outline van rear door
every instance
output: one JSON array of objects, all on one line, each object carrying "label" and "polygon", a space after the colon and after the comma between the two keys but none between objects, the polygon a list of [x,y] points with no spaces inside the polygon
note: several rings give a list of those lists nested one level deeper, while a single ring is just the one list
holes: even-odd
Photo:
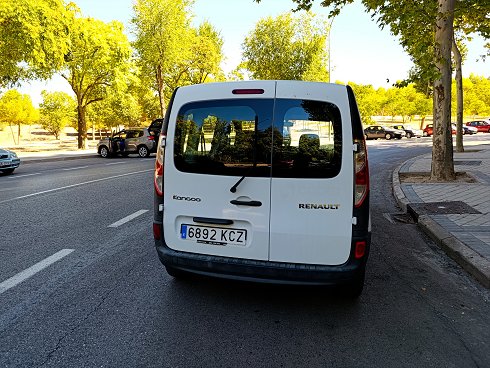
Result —
[{"label": "van rear door", "polygon": [[169,120],[164,162],[163,204],[163,225],[165,242],[172,249],[186,252],[247,259],[267,260],[269,256],[269,227],[270,205],[272,115],[275,92],[275,81],[258,81],[245,83],[196,85],[179,89],[175,95]]},{"label": "van rear door", "polygon": [[274,133],[271,190],[270,241],[270,261],[330,265],[338,265],[346,262],[350,254],[352,230],[353,188],[353,147],[347,91],[345,86],[325,84],[284,81],[278,81],[274,116]]}]

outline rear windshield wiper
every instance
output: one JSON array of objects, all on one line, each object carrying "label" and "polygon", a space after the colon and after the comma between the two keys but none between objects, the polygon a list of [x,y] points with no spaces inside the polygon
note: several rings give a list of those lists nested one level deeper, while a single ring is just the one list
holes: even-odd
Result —
[{"label": "rear windshield wiper", "polygon": [[255,168],[257,164],[256,160],[257,138],[258,121],[258,117],[256,114],[255,119],[254,139],[253,146],[253,150],[252,154],[253,162],[253,166],[249,168],[245,174],[230,188],[230,192],[235,193],[237,189],[237,188],[244,179],[251,174],[251,173]]}]

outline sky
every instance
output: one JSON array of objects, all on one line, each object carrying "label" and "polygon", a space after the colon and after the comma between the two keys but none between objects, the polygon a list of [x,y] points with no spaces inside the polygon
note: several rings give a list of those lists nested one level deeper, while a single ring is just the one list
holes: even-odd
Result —
[{"label": "sky", "polygon": [[[412,66],[410,59],[399,44],[397,39],[387,29],[381,30],[364,9],[359,0],[353,4],[347,5],[333,21],[330,36],[331,68],[331,81],[352,82],[359,84],[370,84],[377,88],[382,87],[389,88],[396,81],[406,78],[409,70]],[[293,9],[296,5],[290,0],[263,0],[258,4],[251,0],[196,0],[192,9],[194,16],[192,25],[196,26],[207,19],[221,34],[224,40],[223,50],[226,59],[222,65],[225,73],[234,69],[241,60],[241,45],[246,37],[254,28],[256,23],[262,18],[268,16],[275,16]],[[131,39],[130,28],[133,0],[73,0],[81,10],[83,16],[88,16],[108,22],[112,20],[119,20],[125,25],[126,33]],[[463,66],[463,74],[466,78],[471,73],[490,78],[490,63],[476,60],[485,52],[483,39],[476,37],[469,45],[468,59]],[[36,106],[41,102],[40,92],[44,89],[52,91],[63,91],[71,93],[69,84],[59,76],[55,76],[52,80],[45,82],[38,81],[24,84],[20,92],[30,94]],[[313,9],[314,14],[327,17],[328,9],[319,6],[320,1],[316,0]]]}]

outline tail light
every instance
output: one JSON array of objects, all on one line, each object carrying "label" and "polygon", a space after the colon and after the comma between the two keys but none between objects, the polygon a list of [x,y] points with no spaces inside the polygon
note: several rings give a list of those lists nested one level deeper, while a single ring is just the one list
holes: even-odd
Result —
[{"label": "tail light", "polygon": [[353,141],[357,146],[357,150],[355,153],[355,159],[354,157],[355,165],[354,171],[355,181],[355,194],[354,203],[355,207],[360,207],[364,201],[369,191],[369,175],[367,153],[367,148],[364,139],[357,139]]},{"label": "tail light", "polygon": [[156,157],[154,177],[154,185],[157,195],[161,197],[163,196],[163,188],[164,156],[164,149],[166,136],[162,134],[160,136]]},{"label": "tail light", "polygon": [[148,140],[153,141],[155,140],[155,137],[153,135],[149,135],[148,138]]}]

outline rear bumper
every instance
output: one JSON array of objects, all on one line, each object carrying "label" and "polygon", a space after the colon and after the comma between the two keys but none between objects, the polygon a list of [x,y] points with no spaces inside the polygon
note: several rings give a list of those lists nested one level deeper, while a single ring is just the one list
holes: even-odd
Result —
[{"label": "rear bumper", "polygon": [[287,284],[322,285],[332,285],[348,283],[363,276],[369,252],[370,233],[364,238],[353,239],[353,243],[362,239],[367,242],[366,253],[361,259],[356,259],[351,255],[346,263],[336,266],[288,263],[233,258],[183,252],[170,249],[163,240],[155,240],[156,247],[159,258],[163,265],[179,270],[201,275],[223,278],[266,283]]}]

